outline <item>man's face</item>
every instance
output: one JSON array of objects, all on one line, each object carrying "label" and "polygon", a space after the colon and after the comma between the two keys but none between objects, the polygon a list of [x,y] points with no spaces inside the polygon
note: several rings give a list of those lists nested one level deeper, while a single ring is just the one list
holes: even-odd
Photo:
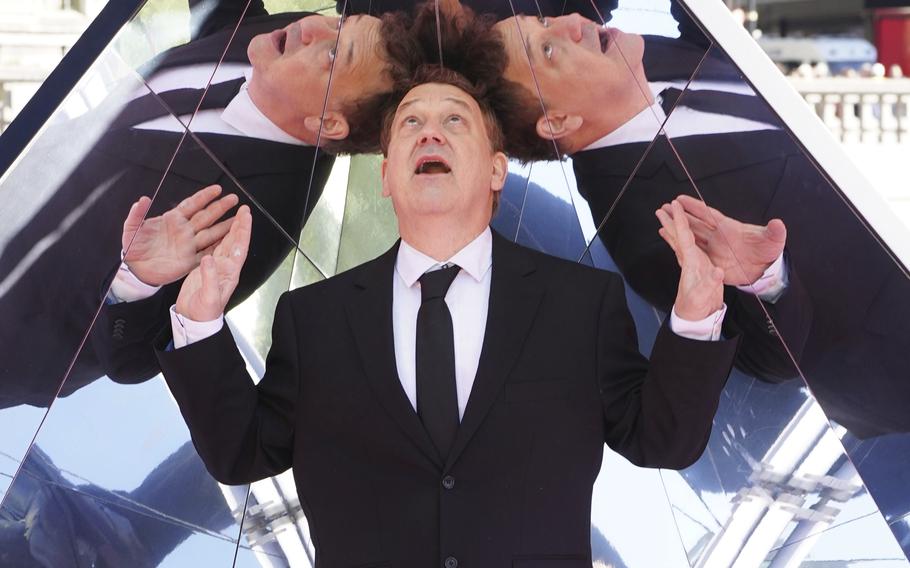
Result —
[{"label": "man's face", "polygon": [[267,90],[271,100],[280,100],[290,108],[298,108],[303,116],[320,116],[331,72],[331,91],[328,104],[330,110],[338,110],[343,102],[379,92],[387,87],[384,75],[378,19],[367,15],[350,16],[346,19],[339,37],[340,18],[312,14],[281,29],[254,37],[248,48],[248,55],[253,68],[253,82],[257,82],[257,89]]},{"label": "man's face", "polygon": [[429,83],[416,87],[407,93],[397,108],[391,128],[387,156],[382,165],[383,195],[391,197],[400,223],[407,223],[417,218],[437,216],[462,220],[467,223],[479,222],[485,225],[489,222],[494,192],[501,190],[507,173],[507,160],[504,154],[493,150],[481,109],[473,97],[456,87],[447,84]]},{"label": "man's face", "polygon": [[528,65],[529,56],[541,92],[548,109],[555,108],[587,117],[594,113],[609,112],[611,102],[621,97],[640,95],[632,72],[641,68],[644,49],[643,39],[639,35],[626,33],[614,28],[604,28],[576,14],[552,18],[540,18],[529,16],[518,16],[499,22],[495,26],[504,39],[509,61],[506,73],[507,78],[520,84],[536,95],[537,90]]}]

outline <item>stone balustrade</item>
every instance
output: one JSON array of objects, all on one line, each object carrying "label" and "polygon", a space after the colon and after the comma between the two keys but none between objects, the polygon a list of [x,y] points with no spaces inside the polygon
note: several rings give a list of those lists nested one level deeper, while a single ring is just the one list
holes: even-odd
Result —
[{"label": "stone balustrade", "polygon": [[828,127],[842,142],[871,144],[884,143],[910,144],[910,78],[833,78],[790,78],[791,82]]}]

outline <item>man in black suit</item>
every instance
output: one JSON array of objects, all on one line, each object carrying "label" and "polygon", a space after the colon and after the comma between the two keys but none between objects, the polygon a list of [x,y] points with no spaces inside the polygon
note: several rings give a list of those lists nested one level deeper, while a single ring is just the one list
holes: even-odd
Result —
[{"label": "man in black suit", "polygon": [[[0,259],[0,310],[4,315],[0,335],[4,348],[21,356],[7,359],[0,369],[0,408],[24,404],[48,406],[66,376],[60,395],[65,396],[105,374],[119,381],[134,382],[155,375],[158,366],[148,342],[167,322],[167,308],[176,296],[179,281],[192,266],[147,281],[153,287],[128,298],[136,301],[106,306],[92,325],[113,274],[131,276],[115,269],[120,259],[122,225],[132,203],[140,201],[138,216],[158,217],[208,185],[218,184],[253,208],[257,234],[233,306],[256,289],[291,251],[307,217],[317,201],[334,160],[317,149],[317,144],[333,151],[355,152],[377,147],[377,128],[363,118],[388,90],[379,20],[368,16],[350,17],[339,32],[340,18],[302,13],[268,15],[261,4],[225,0],[214,5],[191,0],[193,40],[162,54],[143,68],[147,88],[129,98],[119,113],[103,107],[66,126],[70,130],[99,120],[98,113],[114,117],[71,174],[51,188],[40,188],[52,196],[17,233],[6,238]],[[19,167],[24,201],[34,192],[29,171],[47,168],[42,159],[26,157]],[[91,325],[93,330],[84,350],[79,348]],[[203,92],[218,63],[218,71],[203,97]],[[329,74],[332,78],[331,96],[326,97]],[[151,290],[163,284],[164,288],[146,298]],[[137,256],[127,251],[126,265]],[[184,132],[192,118],[192,136]]]},{"label": "man in black suit", "polygon": [[241,208],[221,245],[186,278],[172,313],[174,349],[158,352],[162,369],[206,465],[219,481],[236,484],[275,475],[291,467],[316,546],[318,566],[471,566],[578,567],[591,565],[590,507],[592,484],[599,470],[604,441],[638,465],[682,468],[696,459],[705,445],[719,394],[732,362],[736,341],[700,341],[680,336],[670,328],[708,318],[706,339],[712,339],[712,320],[722,317],[722,272],[697,248],[679,203],[658,214],[683,267],[673,321],[662,328],[649,362],[639,354],[619,277],[524,249],[489,231],[488,223],[507,172],[501,130],[481,88],[446,70],[425,67],[384,121],[383,194],[392,199],[402,240],[381,257],[323,282],[286,293],[279,299],[265,377],[254,386],[221,316],[242,265],[251,229],[248,210]]},{"label": "man in black suit", "polygon": [[[547,111],[530,113],[521,119],[534,125],[538,141],[511,151],[525,157],[539,157],[557,149],[571,156],[579,191],[589,203],[600,236],[631,287],[662,311],[672,305],[676,272],[673,252],[654,236],[653,209],[680,195],[700,242],[718,266],[724,266],[726,284],[725,299],[729,307],[724,331],[744,336],[735,366],[758,379],[774,382],[798,376],[797,364],[828,415],[860,437],[909,431],[906,408],[910,389],[902,378],[907,365],[906,334],[897,323],[906,317],[910,283],[770,111],[745,82],[723,53],[680,40],[646,37],[601,27],[577,15],[541,20],[524,16],[497,24],[512,53],[506,76],[534,94],[539,86]],[[761,242],[763,253],[750,258],[742,247],[747,242]],[[752,294],[774,270],[779,286]],[[537,84],[530,77],[525,46],[529,46]],[[669,99],[672,85],[687,89],[678,99]]]}]

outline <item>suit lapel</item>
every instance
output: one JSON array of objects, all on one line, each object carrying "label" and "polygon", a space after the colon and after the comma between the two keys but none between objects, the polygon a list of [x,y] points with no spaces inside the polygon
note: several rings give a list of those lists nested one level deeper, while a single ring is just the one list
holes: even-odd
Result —
[{"label": "suit lapel", "polygon": [[395,359],[392,314],[393,276],[398,247],[396,243],[390,250],[370,264],[362,271],[354,285],[361,291],[347,307],[347,313],[370,386],[376,398],[401,429],[438,469],[444,464],[401,386]]},{"label": "suit lapel", "polygon": [[452,449],[446,461],[446,470],[452,467],[488,413],[518,357],[536,314],[544,291],[534,277],[536,266],[528,253],[500,236],[494,230],[491,289],[487,321],[480,361],[468,403]]}]

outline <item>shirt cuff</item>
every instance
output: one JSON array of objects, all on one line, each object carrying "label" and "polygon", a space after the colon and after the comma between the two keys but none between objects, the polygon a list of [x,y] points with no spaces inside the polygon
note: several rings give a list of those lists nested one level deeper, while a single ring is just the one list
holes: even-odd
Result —
[{"label": "shirt cuff", "polygon": [[762,300],[769,303],[773,303],[777,301],[786,290],[788,283],[788,273],[783,253],[781,253],[778,257],[764,272],[760,278],[750,285],[736,286],[739,290],[757,295]]},{"label": "shirt cuff", "polygon": [[154,286],[144,283],[134,274],[130,270],[125,262],[122,261],[109,290],[107,299],[109,304],[114,304],[124,302],[132,302],[142,300],[151,297],[160,290],[161,286]]},{"label": "shirt cuff", "polygon": [[723,319],[727,309],[726,303],[718,310],[701,320],[694,321],[681,318],[676,312],[674,306],[671,312],[670,323],[671,330],[679,336],[694,340],[705,341],[716,341],[720,339]]},{"label": "shirt cuff", "polygon": [[171,306],[170,313],[174,348],[177,349],[205,339],[214,335],[220,331],[223,325],[224,319],[223,314],[214,320],[199,322],[187,318],[176,312],[175,306]]}]

